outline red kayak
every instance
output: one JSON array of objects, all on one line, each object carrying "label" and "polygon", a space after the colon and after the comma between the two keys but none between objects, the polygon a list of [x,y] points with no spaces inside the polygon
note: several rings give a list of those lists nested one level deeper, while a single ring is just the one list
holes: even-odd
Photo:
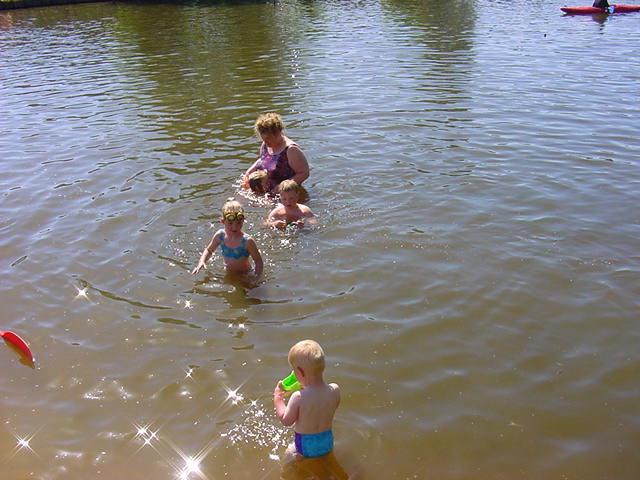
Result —
[{"label": "red kayak", "polygon": [[631,12],[640,11],[640,5],[631,5],[615,4],[610,6],[614,11],[608,11],[607,9],[588,6],[565,7],[561,7],[562,11],[568,14],[594,14],[617,13],[627,13]]}]

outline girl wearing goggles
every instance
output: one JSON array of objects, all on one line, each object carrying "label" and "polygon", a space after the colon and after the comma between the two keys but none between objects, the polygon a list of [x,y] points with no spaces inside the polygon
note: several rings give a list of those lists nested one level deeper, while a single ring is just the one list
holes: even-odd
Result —
[{"label": "girl wearing goggles", "polygon": [[191,273],[195,275],[201,270],[207,268],[206,263],[215,250],[219,247],[228,272],[243,274],[250,272],[251,268],[249,257],[253,259],[256,280],[260,279],[263,269],[263,261],[261,255],[253,238],[245,234],[242,230],[245,215],[242,205],[231,197],[223,206],[221,222],[224,227],[216,232],[207,246],[203,251],[197,265]]}]

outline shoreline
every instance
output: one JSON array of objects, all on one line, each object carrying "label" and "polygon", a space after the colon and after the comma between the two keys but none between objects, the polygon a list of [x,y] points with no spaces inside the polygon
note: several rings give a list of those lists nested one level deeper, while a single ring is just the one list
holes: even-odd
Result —
[{"label": "shoreline", "polygon": [[85,3],[102,3],[109,0],[0,0],[0,11],[12,10],[16,9],[36,7],[50,6]]}]

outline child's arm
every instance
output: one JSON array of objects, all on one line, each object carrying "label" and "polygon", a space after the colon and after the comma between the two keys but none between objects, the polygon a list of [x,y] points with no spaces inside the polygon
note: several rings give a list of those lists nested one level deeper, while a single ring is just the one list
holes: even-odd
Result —
[{"label": "child's arm", "polygon": [[206,263],[207,261],[220,244],[220,231],[216,232],[207,246],[203,251],[197,265],[191,273],[194,275],[198,273],[202,268],[206,269]]},{"label": "child's arm", "polygon": [[275,228],[284,229],[286,226],[286,219],[276,218],[281,216],[279,212],[280,208],[279,206],[271,211],[265,223],[267,226]]},{"label": "child's arm", "polygon": [[305,209],[303,209],[304,216],[305,220],[305,222],[311,224],[315,224],[317,223],[315,214],[313,212],[309,207],[305,205]]},{"label": "child's arm", "polygon": [[257,278],[261,277],[263,270],[263,260],[261,255],[253,238],[249,238],[247,242],[247,249],[252,258],[254,262],[254,268],[255,274]]},{"label": "child's arm", "polygon": [[311,209],[307,206],[302,204],[298,204],[300,209],[303,214],[302,218],[296,222],[295,222],[298,227],[302,228],[305,224],[314,225],[317,223],[315,216]]},{"label": "child's arm", "polygon": [[296,423],[299,413],[299,406],[301,398],[301,395],[299,391],[293,393],[287,405],[285,403],[284,398],[285,392],[281,387],[281,382],[278,382],[274,391],[274,406],[276,410],[276,416],[284,426],[290,426]]},{"label": "child's arm", "polygon": [[341,398],[340,389],[337,383],[332,383],[328,385],[331,388],[334,395],[334,399],[336,403],[336,408],[339,406]]}]

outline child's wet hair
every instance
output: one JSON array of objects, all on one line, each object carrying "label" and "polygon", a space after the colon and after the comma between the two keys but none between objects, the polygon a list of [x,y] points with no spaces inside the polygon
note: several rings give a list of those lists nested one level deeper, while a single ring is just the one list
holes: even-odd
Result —
[{"label": "child's wet hair", "polygon": [[300,193],[301,190],[299,184],[293,180],[292,179],[288,179],[281,182],[279,186],[278,191],[280,193],[294,191],[292,192]]},{"label": "child's wet hair", "polygon": [[274,134],[282,132],[284,129],[284,124],[280,115],[274,112],[270,112],[268,113],[262,114],[257,118],[254,126],[255,130],[258,135],[265,133],[270,133]]},{"label": "child's wet hair", "polygon": [[307,339],[296,343],[290,350],[288,356],[288,361],[293,368],[300,367],[307,372],[319,374],[323,372],[325,367],[325,356],[322,348],[316,341]]},{"label": "child's wet hair", "polygon": [[263,186],[263,179],[268,177],[268,173],[264,170],[258,170],[251,173],[248,178],[249,185],[251,190],[257,193],[263,194],[267,192],[265,192]]},{"label": "child's wet hair", "polygon": [[236,200],[232,196],[226,201],[221,210],[223,217],[230,213],[244,213],[244,209],[242,205]]}]

